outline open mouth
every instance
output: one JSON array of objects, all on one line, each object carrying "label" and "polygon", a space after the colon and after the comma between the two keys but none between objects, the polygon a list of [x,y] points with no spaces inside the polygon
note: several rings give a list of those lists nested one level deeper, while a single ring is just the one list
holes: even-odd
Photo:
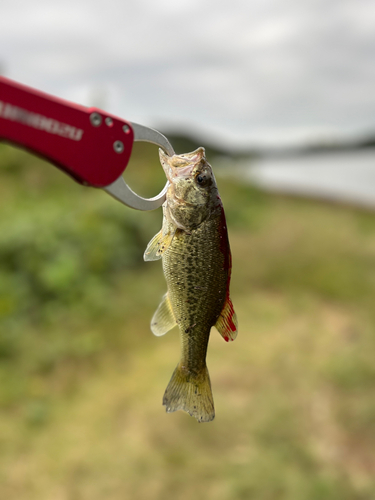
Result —
[{"label": "open mouth", "polygon": [[180,178],[186,178],[191,177],[192,171],[195,166],[195,164],[191,164],[183,167],[178,167],[168,166],[168,167],[165,172],[167,177],[170,182],[173,182],[173,179]]}]

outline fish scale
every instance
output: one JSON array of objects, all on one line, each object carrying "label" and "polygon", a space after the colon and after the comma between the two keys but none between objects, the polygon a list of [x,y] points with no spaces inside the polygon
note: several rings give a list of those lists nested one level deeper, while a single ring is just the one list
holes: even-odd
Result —
[{"label": "fish scale", "polygon": [[171,245],[163,256],[163,267],[173,311],[181,333],[182,355],[180,363],[190,371],[194,372],[204,366],[208,342],[211,328],[215,323],[224,305],[226,286],[229,270],[224,268],[224,256],[220,249],[220,235],[218,229],[221,219],[220,207],[213,217],[203,223],[189,234],[181,231],[175,236]]}]

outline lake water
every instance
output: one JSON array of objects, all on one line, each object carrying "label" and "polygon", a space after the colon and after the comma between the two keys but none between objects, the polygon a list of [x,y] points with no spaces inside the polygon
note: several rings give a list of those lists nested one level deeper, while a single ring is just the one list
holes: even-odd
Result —
[{"label": "lake water", "polygon": [[358,204],[363,206],[375,208],[375,149],[371,149],[343,152],[317,153],[306,155],[297,155],[286,157],[265,157],[249,162],[242,162],[238,165],[245,177],[264,189],[281,192],[322,198]]}]

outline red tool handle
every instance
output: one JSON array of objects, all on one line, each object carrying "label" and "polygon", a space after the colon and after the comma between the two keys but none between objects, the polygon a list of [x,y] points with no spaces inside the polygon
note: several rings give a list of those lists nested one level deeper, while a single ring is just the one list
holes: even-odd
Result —
[{"label": "red tool handle", "polygon": [[99,187],[107,186],[119,178],[129,162],[134,138],[133,130],[130,123],[95,108],[87,108],[43,93],[0,76],[0,139],[18,145],[47,159],[81,183]]}]

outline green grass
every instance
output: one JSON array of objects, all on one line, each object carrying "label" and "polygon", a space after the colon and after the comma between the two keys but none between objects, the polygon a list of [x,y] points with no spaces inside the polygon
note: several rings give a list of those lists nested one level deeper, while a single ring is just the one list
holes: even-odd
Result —
[{"label": "green grass", "polygon": [[[227,345],[213,328],[208,357],[217,415],[213,423],[200,425],[185,413],[165,414],[160,400],[180,354],[177,330],[159,339],[151,335],[148,323],[165,289],[160,262],[144,263],[141,258],[147,242],[160,228],[161,212],[141,213],[127,209],[100,191],[81,187],[50,166],[25,153],[0,144],[0,430],[0,497],[9,500],[163,499],[268,500],[366,500],[375,498],[375,307],[375,215],[351,208],[269,195],[220,177],[218,181],[227,216],[233,256],[232,297],[241,327],[236,342]],[[155,148],[143,146],[135,150],[134,161],[126,174],[130,184],[146,195],[153,195],[153,186],[162,187],[164,180]]]}]

